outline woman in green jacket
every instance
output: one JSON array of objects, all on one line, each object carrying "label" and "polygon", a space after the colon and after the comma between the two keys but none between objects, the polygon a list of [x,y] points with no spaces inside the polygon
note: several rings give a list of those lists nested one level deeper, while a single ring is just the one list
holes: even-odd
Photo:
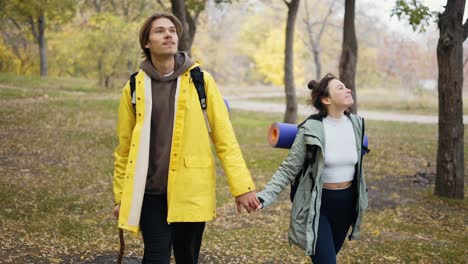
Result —
[{"label": "woman in green jacket", "polygon": [[312,90],[310,102],[320,113],[311,116],[299,126],[298,132],[289,154],[272,177],[263,190],[257,194],[262,204],[258,207],[265,208],[275,201],[281,192],[300,175],[292,206],[289,235],[289,242],[302,248],[311,258],[314,263],[336,263],[336,256],[341,248],[351,226],[352,230],[349,239],[357,238],[364,211],[368,206],[366,186],[362,170],[362,150],[364,131],[364,120],[360,117],[347,111],[354,103],[351,91],[340,80],[328,73],[320,82],[310,81],[308,87]]}]

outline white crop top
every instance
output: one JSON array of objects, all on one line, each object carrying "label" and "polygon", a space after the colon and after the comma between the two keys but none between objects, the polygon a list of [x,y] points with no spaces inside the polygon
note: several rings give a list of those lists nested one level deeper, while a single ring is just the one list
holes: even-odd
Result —
[{"label": "white crop top", "polygon": [[352,181],[354,177],[355,169],[355,165],[358,160],[355,136],[353,126],[350,119],[345,114],[341,119],[336,119],[329,116],[323,118],[323,122],[325,134],[325,149],[324,154],[325,160],[325,164],[322,176],[323,183],[336,183]]}]

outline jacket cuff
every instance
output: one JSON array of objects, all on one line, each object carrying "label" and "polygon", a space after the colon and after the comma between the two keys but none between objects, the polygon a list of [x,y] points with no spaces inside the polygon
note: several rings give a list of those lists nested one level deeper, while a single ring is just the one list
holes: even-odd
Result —
[{"label": "jacket cuff", "polygon": [[248,178],[240,179],[235,182],[233,181],[232,183],[234,184],[229,184],[230,190],[232,195],[235,197],[239,196],[252,191],[255,191],[255,186],[252,179],[251,180],[250,174]]},{"label": "jacket cuff", "polygon": [[264,191],[257,193],[257,197],[260,201],[262,204],[262,209],[264,209],[271,205],[272,202],[267,199],[266,198],[263,192]]}]

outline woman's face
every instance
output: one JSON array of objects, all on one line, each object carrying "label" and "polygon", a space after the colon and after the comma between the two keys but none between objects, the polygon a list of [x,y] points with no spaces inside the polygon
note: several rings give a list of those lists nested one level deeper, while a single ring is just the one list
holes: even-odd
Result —
[{"label": "woman's face", "polygon": [[354,104],[354,99],[353,99],[351,90],[347,88],[346,87],[341,81],[337,79],[334,79],[329,82],[328,88],[329,90],[329,95],[326,97],[322,99],[322,101],[325,105],[330,106],[330,105],[336,108],[342,108],[345,110]]}]

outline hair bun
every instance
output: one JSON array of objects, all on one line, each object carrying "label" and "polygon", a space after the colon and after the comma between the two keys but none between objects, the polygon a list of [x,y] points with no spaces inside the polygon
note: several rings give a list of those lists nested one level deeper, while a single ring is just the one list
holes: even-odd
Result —
[{"label": "hair bun", "polygon": [[319,83],[314,80],[312,80],[307,84],[309,85],[307,85],[310,90],[314,90],[314,89],[318,88],[319,84]]}]

